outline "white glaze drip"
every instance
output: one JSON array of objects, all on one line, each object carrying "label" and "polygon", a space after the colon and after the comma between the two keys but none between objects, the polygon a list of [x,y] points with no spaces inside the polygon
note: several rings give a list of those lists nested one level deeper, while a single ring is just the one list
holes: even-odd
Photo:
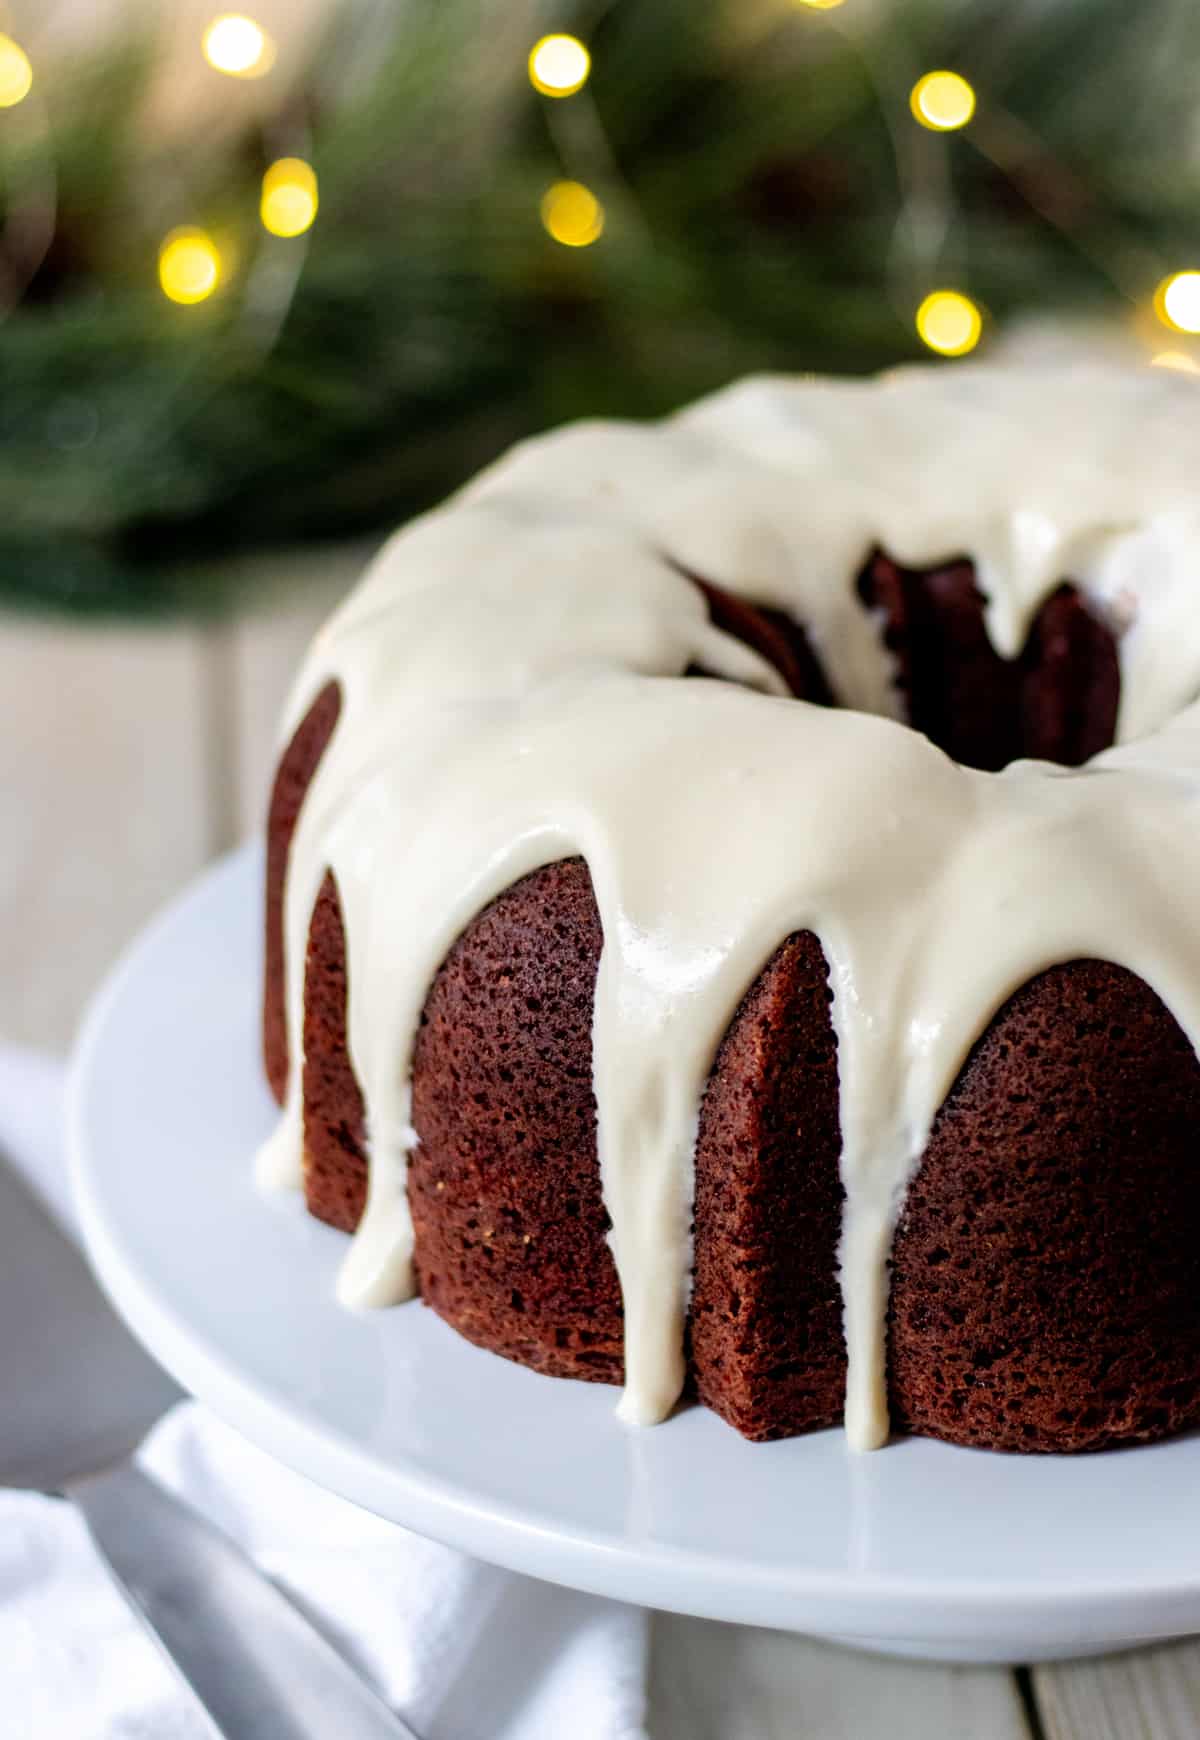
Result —
[{"label": "white glaze drip", "polygon": [[[411,1235],[405,1191],[411,1046],[428,986],[451,944],[482,906],[530,869],[579,852],[589,866],[604,930],[593,1030],[600,1170],[626,1315],[626,1419],[659,1420],[679,1395],[689,1266],[692,1153],[701,1096],[718,1045],[743,993],[790,931],[815,930],[829,960],[838,1051],[845,1204],[841,1262],[849,1365],[846,1423],[851,1444],[869,1448],[887,1437],[884,1331],[888,1251],[907,1181],[968,1048],[1002,1002],[1031,975],[1068,959],[1098,955],[1142,975],[1196,1043],[1200,1038],[1200,932],[1188,911],[1200,874],[1200,641],[1193,619],[1200,573],[1200,402],[1194,383],[1163,373],[1079,367],[1049,373],[965,367],[909,371],[871,383],[751,380],[654,427],[586,423],[521,446],[440,510],[398,534],[315,642],[284,722],[285,741],[328,680],[341,684],[343,712],[300,812],[286,884],[286,1009],[292,1066],[287,1109],[261,1169],[277,1179],[299,1177],[301,974],[309,916],[327,868],[337,879],[347,938],[349,1052],[369,1111],[369,1206],[339,1283],[348,1303],[383,1304],[411,1291]],[[917,567],[967,553],[977,561],[993,644],[1013,657],[1047,593],[1069,577],[1122,629],[1118,745],[1077,773],[1026,761],[993,776],[965,770],[888,715],[896,708],[890,664],[853,582],[874,547]],[[681,567],[804,622],[846,712],[781,699],[776,673],[712,624]],[[691,664],[750,687],[677,678]]]}]

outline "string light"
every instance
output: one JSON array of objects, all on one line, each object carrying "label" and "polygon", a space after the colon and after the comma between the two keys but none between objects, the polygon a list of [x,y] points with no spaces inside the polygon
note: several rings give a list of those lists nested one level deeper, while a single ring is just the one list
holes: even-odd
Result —
[{"label": "string light", "polygon": [[1182,351],[1167,351],[1155,355],[1151,360],[1152,366],[1183,373],[1200,374],[1200,363],[1192,356]]},{"label": "string light", "polygon": [[214,69],[230,76],[244,78],[257,78],[266,74],[274,63],[276,52],[274,43],[268,34],[253,18],[240,14],[222,14],[212,20],[203,34],[202,49],[205,58]]},{"label": "string light", "polygon": [[1162,323],[1179,331],[1200,334],[1200,270],[1187,270],[1172,274],[1160,284],[1155,296],[1155,309]]},{"label": "string light", "polygon": [[528,71],[530,82],[539,93],[554,98],[568,97],[581,89],[588,79],[591,63],[589,51],[579,39],[569,34],[556,33],[544,36],[535,44],[529,54]]},{"label": "string light", "polygon": [[975,113],[976,99],[974,89],[964,77],[952,71],[942,69],[929,72],[917,81],[910,95],[910,106],[915,119],[930,130],[947,131],[964,127]]},{"label": "string light", "polygon": [[928,348],[942,355],[959,357],[975,349],[982,332],[982,315],[976,304],[963,294],[952,290],[938,290],[927,296],[922,302],[916,314],[916,327],[919,335]]},{"label": "string light", "polygon": [[218,251],[210,236],[203,230],[191,226],[173,229],[164,239],[159,250],[158,271],[160,286],[168,299],[181,304],[193,304],[204,300],[212,294],[219,284],[221,263]]},{"label": "string light", "polygon": [[580,182],[564,180],[554,183],[543,196],[540,209],[543,225],[552,238],[566,247],[583,247],[595,242],[603,231],[605,218],[603,207],[593,192]]},{"label": "string light", "polygon": [[794,0],[794,4],[799,8],[817,11],[832,10],[843,4],[843,0]]},{"label": "string light", "polygon": [[292,237],[302,234],[313,224],[318,208],[318,191],[316,174],[309,163],[297,158],[283,158],[271,164],[263,176],[260,215],[264,227],[272,234],[283,237]]},{"label": "string light", "polygon": [[14,107],[27,96],[33,83],[33,70],[28,57],[20,45],[7,35],[0,34],[0,108]]}]

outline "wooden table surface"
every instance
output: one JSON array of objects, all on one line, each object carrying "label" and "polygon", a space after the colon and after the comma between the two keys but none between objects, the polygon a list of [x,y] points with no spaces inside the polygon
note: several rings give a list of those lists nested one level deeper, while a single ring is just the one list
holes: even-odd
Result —
[{"label": "wooden table surface", "polygon": [[[245,587],[246,613],[214,624],[112,628],[0,616],[0,1038],[65,1051],[87,996],[118,950],[156,908],[208,861],[260,826],[273,755],[276,720],[289,680],[312,630],[361,566],[365,551],[359,548],[259,560]],[[1200,1641],[1101,1660],[1013,1671],[894,1663],[774,1633],[665,1616],[656,1620],[652,1661],[652,1740],[1124,1740],[1195,1740],[1200,1733]]]}]

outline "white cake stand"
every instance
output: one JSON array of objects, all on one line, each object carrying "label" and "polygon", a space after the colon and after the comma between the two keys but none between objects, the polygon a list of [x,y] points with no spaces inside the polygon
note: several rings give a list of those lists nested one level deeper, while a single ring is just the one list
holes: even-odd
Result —
[{"label": "white cake stand", "polygon": [[972,1661],[1024,1661],[1091,1652],[1200,1630],[1200,1534],[1193,1525],[1200,1482],[1200,1437],[1086,1457],[1013,1457],[903,1440],[869,1457],[849,1454],[838,1430],[756,1447],[695,1406],[655,1429],[625,1429],[613,1416],[613,1389],[546,1379],[468,1346],[418,1303],[359,1317],[337,1307],[332,1288],[345,1240],[305,1216],[298,1201],[260,1198],[251,1181],[251,1154],[274,1116],[259,1067],[260,854],[247,848],[215,867],[151,926],[118,966],[92,1008],[75,1055],[70,1116],[74,1174],[86,1240],[102,1281],[135,1332],[182,1384],[279,1459],[360,1505],[486,1559],[559,1583],[661,1608],[812,1633],[893,1652]]}]

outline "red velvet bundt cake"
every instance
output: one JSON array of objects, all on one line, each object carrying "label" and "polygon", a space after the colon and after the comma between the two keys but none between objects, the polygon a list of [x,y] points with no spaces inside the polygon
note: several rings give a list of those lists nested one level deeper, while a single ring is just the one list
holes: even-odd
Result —
[{"label": "red velvet bundt cake", "polygon": [[1200,391],[1173,374],[1075,365],[1047,374],[975,366],[909,371],[875,382],[751,380],[654,427],[588,423],[521,446],[444,507],[398,534],[315,643],[290,708],[268,827],[265,1053],[283,1122],[263,1155],[263,1175],[303,1183],[310,1212],[354,1235],[339,1290],[350,1303],[385,1304],[415,1292],[469,1340],[549,1374],[623,1383],[623,1417],[659,1420],[686,1389],[754,1440],[845,1422],[853,1445],[881,1444],[891,1426],[968,1445],[1069,1451],[1164,1435],[1200,1418],[1200,619]]}]

